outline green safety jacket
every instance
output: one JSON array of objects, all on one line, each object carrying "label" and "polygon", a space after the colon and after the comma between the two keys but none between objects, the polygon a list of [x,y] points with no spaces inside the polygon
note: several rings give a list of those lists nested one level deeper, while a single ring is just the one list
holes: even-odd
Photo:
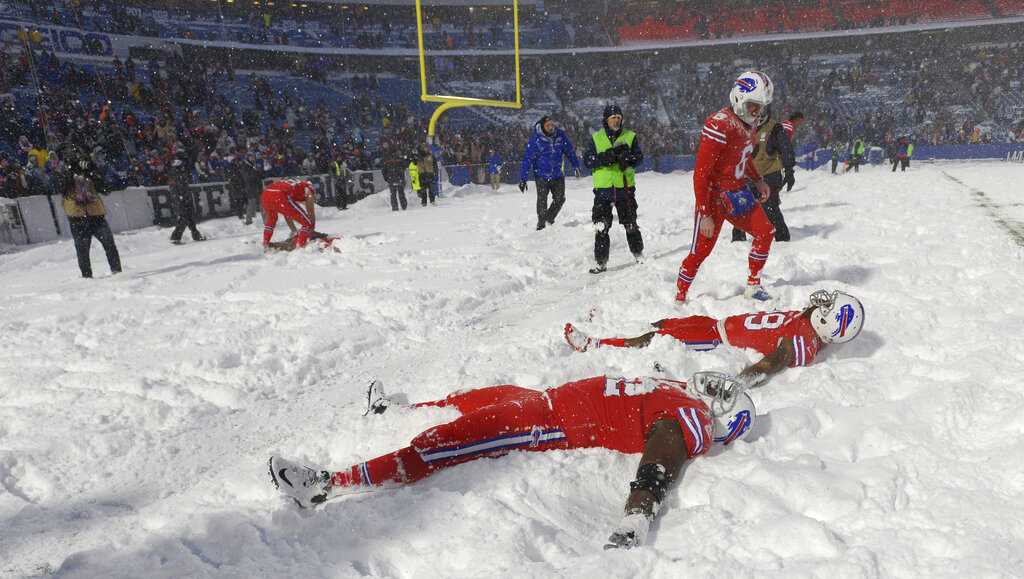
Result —
[{"label": "green safety jacket", "polygon": [[[635,188],[635,171],[634,167],[627,167],[624,171],[618,164],[597,167],[592,172],[594,191],[599,192],[603,190],[620,189],[627,187]],[[623,130],[613,144],[603,129],[592,134],[597,154],[613,149],[617,146],[622,145],[632,146],[636,134],[629,130]]]}]

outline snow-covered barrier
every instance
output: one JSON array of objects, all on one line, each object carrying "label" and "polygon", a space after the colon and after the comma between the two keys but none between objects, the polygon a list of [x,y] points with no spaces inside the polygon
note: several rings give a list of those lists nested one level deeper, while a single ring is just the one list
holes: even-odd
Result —
[{"label": "snow-covered barrier", "polygon": [[[70,226],[58,196],[40,196],[21,197],[15,200],[0,199],[0,243],[19,245],[44,242],[70,237]],[[171,225],[174,219],[169,186],[133,187],[104,196],[108,222],[115,233],[157,225]],[[350,204],[388,187],[380,171],[360,171],[352,173],[351,179],[340,181],[326,174],[295,177],[310,180],[317,191],[317,204],[322,205],[335,205],[340,194],[346,195]],[[225,181],[190,185],[199,220],[232,216],[229,194]],[[266,185],[277,178],[264,179]]]},{"label": "snow-covered barrier", "polygon": [[20,245],[28,243],[27,236],[18,203],[12,199],[0,198],[0,245]]},{"label": "snow-covered barrier", "polygon": [[[946,160],[986,160],[990,159],[1011,161],[1015,159],[1024,161],[1024,143],[1011,144],[940,145],[915,144],[912,160],[919,161]],[[807,147],[802,149],[802,154],[798,154],[798,164],[801,168],[812,170],[831,162],[831,150],[824,148],[816,148]],[[874,146],[868,148],[866,161],[870,164],[879,164],[886,161],[884,150],[880,147]],[[844,152],[839,159],[845,161],[848,155]]]}]

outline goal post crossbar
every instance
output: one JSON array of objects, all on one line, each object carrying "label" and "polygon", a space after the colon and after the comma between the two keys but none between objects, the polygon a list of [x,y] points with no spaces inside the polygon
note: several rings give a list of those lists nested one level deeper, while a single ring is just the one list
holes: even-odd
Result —
[{"label": "goal post crossbar", "polygon": [[514,54],[514,74],[515,100],[510,101],[478,98],[464,96],[444,95],[431,94],[428,89],[423,17],[422,0],[415,0],[417,22],[418,51],[421,87],[421,101],[440,103],[439,107],[434,110],[428,125],[428,138],[430,142],[434,142],[437,122],[446,111],[453,108],[478,106],[485,107],[513,108],[518,109],[522,107],[520,72],[520,49],[518,5],[518,0],[512,0],[513,14]]}]

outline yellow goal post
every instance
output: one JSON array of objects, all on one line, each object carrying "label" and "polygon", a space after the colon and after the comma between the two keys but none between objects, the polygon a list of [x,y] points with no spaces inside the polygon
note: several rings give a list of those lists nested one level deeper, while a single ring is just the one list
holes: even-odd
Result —
[{"label": "yellow goal post", "polygon": [[520,50],[518,0],[512,0],[513,16],[514,50],[514,74],[515,100],[507,101],[477,98],[466,96],[444,95],[430,94],[428,90],[426,59],[426,52],[424,42],[424,29],[422,0],[415,0],[417,23],[418,51],[421,86],[421,101],[426,102],[433,102],[440,103],[439,107],[433,112],[428,125],[428,142],[434,145],[437,121],[444,113],[452,108],[477,106],[482,107],[497,107],[518,109],[522,107],[520,73]]}]

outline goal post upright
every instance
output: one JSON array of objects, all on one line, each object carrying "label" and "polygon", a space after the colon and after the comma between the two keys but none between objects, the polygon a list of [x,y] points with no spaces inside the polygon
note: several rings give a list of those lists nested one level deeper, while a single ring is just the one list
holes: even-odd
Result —
[{"label": "goal post upright", "polygon": [[431,94],[428,89],[423,17],[422,0],[415,0],[421,91],[421,102],[433,102],[441,104],[432,113],[428,126],[428,142],[433,145],[436,140],[436,125],[441,116],[447,111],[453,108],[474,106],[489,107],[511,108],[518,109],[522,107],[520,72],[520,50],[518,0],[512,0],[513,16],[514,56],[515,64],[514,71],[515,101],[507,101],[460,96]]}]

